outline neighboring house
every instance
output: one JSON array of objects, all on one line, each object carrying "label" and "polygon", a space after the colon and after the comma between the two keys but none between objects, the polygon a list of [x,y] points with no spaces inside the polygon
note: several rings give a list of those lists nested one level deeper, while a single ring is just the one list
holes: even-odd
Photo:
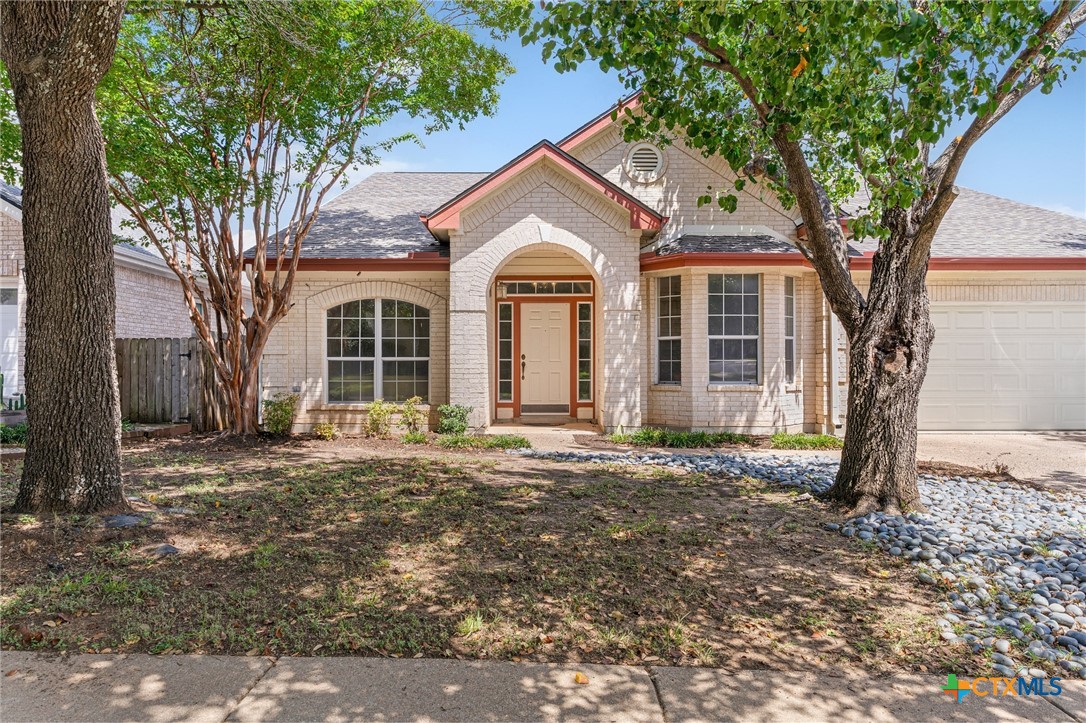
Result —
[{"label": "neighboring house", "polygon": [[[116,295],[116,333],[118,338],[161,337],[189,337],[195,334],[183,295],[181,284],[162,259],[147,249],[127,243],[119,243],[114,246]],[[22,201],[21,190],[0,182],[0,373],[4,374],[3,398],[7,399],[22,392],[24,388],[25,308],[25,290],[22,275],[24,264],[21,217]]]},{"label": "neighboring house", "polygon": [[[821,293],[818,278],[794,246],[802,227],[797,211],[785,209],[766,189],[748,184],[734,214],[696,201],[708,188],[727,188],[733,176],[723,159],[705,157],[685,147],[626,143],[608,111],[556,144],[542,141],[492,173],[377,173],[326,205],[306,242],[290,313],[274,332],[262,366],[265,392],[300,392],[298,430],[329,419],[347,430],[359,429],[368,401],[421,396],[432,405],[450,402],[473,407],[472,423],[485,427],[505,421],[595,420],[608,431],[648,425],[768,433],[780,430],[839,433],[844,423],[846,388],[845,340]],[[928,279],[937,334],[920,409],[920,427],[927,430],[1086,429],[1086,221],[963,188],[934,242]],[[872,250],[855,243],[852,270],[861,288],[869,275]]]}]

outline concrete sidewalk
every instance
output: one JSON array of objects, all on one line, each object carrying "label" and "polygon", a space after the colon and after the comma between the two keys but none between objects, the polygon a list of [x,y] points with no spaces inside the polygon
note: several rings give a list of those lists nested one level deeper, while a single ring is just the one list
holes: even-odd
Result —
[{"label": "concrete sidewalk", "polygon": [[905,675],[882,679],[767,671],[727,672],[715,669],[538,664],[420,659],[215,657],[211,656],[85,655],[61,656],[11,651],[0,654],[0,720],[10,721],[535,721],[582,720],[679,722],[720,720],[761,721],[1086,721],[1086,684],[1066,680],[1060,697],[968,697],[960,704],[940,691],[946,677]]}]

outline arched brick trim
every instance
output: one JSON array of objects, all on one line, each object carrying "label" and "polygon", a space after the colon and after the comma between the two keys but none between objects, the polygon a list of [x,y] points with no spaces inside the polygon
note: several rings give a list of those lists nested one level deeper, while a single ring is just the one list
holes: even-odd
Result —
[{"label": "arched brick trim", "polygon": [[412,285],[399,282],[370,280],[350,283],[328,289],[306,298],[307,312],[311,312],[314,308],[320,312],[348,301],[366,298],[392,298],[416,304],[430,309],[432,313],[438,309],[445,310],[446,300],[430,291]]},{"label": "arched brick trim", "polygon": [[458,310],[485,310],[491,284],[503,265],[522,253],[538,251],[554,251],[570,255],[581,263],[594,277],[599,287],[598,297],[609,308],[637,308],[638,301],[635,287],[632,292],[621,285],[613,283],[620,275],[600,249],[567,230],[557,227],[550,227],[547,241],[542,240],[539,228],[530,226],[511,230],[474,251],[457,264],[469,268],[468,283],[452,290],[455,301],[452,307]]},{"label": "arched brick trim", "polygon": [[325,400],[325,314],[328,309],[343,303],[357,299],[376,298],[401,300],[427,308],[430,312],[430,406],[446,403],[448,395],[448,304],[446,299],[428,290],[402,282],[369,280],[348,283],[325,290],[306,299],[306,380],[302,392],[304,409],[310,409],[331,407],[349,409],[353,407],[362,408],[361,404],[342,404],[328,405]]}]

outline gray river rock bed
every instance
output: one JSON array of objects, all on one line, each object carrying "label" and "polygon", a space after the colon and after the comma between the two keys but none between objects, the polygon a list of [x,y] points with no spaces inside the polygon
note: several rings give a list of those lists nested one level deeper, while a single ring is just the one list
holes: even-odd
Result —
[{"label": "gray river rock bed", "polygon": [[[1065,676],[1086,678],[1086,499],[1072,495],[1057,495],[1017,484],[972,478],[920,475],[918,488],[928,512],[897,516],[875,513],[826,526],[830,531],[871,544],[916,566],[919,581],[945,590],[944,612],[937,622],[944,640],[990,651],[994,671],[1005,676],[1045,676],[1036,663],[1045,660],[1055,664]],[[729,477],[749,476],[817,494],[828,490],[838,469],[835,458],[811,456],[629,452],[549,452],[521,449],[509,453],[535,458],[569,462],[676,467],[692,472]]]}]

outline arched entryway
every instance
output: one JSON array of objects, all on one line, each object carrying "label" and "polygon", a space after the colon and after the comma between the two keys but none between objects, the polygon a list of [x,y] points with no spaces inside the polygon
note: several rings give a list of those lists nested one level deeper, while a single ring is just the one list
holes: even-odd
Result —
[{"label": "arched entryway", "polygon": [[492,420],[499,423],[508,421],[554,423],[574,421],[596,421],[600,401],[599,364],[603,343],[600,333],[599,282],[592,269],[573,254],[560,247],[542,245],[515,252],[506,258],[494,274],[489,295],[493,300],[490,316]]}]

